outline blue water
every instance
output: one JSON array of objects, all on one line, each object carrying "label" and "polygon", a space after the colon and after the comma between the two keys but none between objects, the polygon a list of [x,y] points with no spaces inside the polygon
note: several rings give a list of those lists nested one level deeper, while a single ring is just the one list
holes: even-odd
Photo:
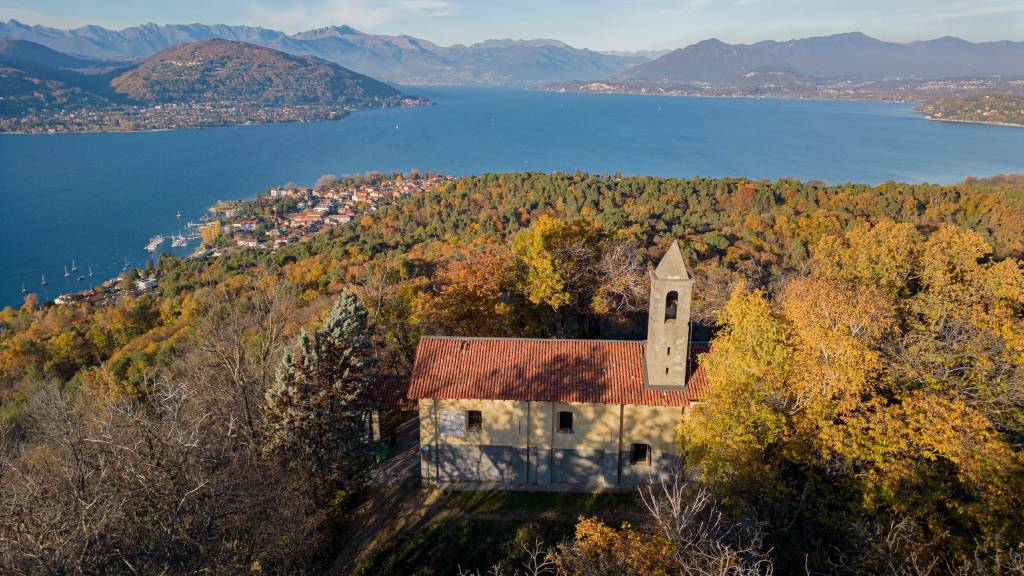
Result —
[{"label": "blue water", "polygon": [[[319,175],[375,171],[441,170],[453,175],[519,170],[616,172],[665,176],[713,176],[780,177],[876,183],[884,180],[951,182],[967,177],[1024,171],[1024,129],[925,121],[909,105],[869,102],[675,98],[620,95],[562,94],[495,88],[417,88],[411,91],[436,101],[432,107],[362,112],[340,121],[127,134],[0,135],[0,305],[19,304],[22,284],[48,298],[89,285],[62,276],[74,257],[83,272],[91,265],[95,281],[116,275],[126,260],[140,266],[149,255],[142,249],[151,235],[176,233],[186,220],[197,220],[216,199],[251,198],[256,192],[291,181],[310,185]],[[41,273],[51,282],[45,290],[38,287]]]}]

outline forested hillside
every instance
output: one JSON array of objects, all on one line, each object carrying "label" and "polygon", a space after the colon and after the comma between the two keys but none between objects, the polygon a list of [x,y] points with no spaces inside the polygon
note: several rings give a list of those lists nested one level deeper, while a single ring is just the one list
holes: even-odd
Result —
[{"label": "forested hillside", "polygon": [[111,84],[116,91],[140,102],[246,102],[270,105],[317,104],[362,107],[377,105],[400,96],[399,92],[388,85],[329,62],[306,56],[297,56],[245,43],[214,39],[172,47],[160,52],[112,80]]},{"label": "forested hillside", "polygon": [[[898,184],[829,186],[815,182],[629,177],[617,175],[515,173],[461,178],[269,255],[239,250],[208,261],[160,257],[158,293],[99,308],[84,304],[38,308],[34,299],[0,312],[0,418],[4,423],[0,481],[0,573],[324,573],[349,548],[351,509],[377,496],[364,483],[366,451],[353,434],[311,451],[310,420],[323,430],[346,430],[367,384],[407,372],[420,334],[643,338],[648,267],[677,238],[696,278],[693,317],[713,334],[711,352],[702,357],[713,393],[679,436],[693,478],[680,491],[647,495],[659,504],[670,495],[681,508],[636,506],[644,521],[620,528],[590,518],[549,542],[549,568],[563,574],[685,574],[725,566],[735,574],[947,574],[1000,574],[1024,567],[1024,268],[1024,209],[1019,178],[1007,177],[948,186]],[[404,532],[362,566],[365,574],[448,574],[460,567],[485,572],[496,560],[518,559],[513,549],[450,519]],[[346,365],[348,402],[329,407],[304,401],[326,381],[322,366]],[[406,552],[430,541],[435,562]]]},{"label": "forested hillside", "polygon": [[925,102],[919,110],[931,119],[950,121],[1005,124],[1020,126],[1024,126],[1024,95],[1018,94],[983,94],[985,95],[939,98]]}]

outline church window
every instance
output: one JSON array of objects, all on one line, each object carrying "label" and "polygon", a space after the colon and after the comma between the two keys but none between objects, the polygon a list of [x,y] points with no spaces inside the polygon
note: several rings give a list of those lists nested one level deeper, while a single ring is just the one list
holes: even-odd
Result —
[{"label": "church window", "polygon": [[482,432],[482,412],[477,410],[470,410],[466,412],[467,418],[467,423],[466,428],[468,432]]},{"label": "church window", "polygon": [[666,297],[665,316],[665,320],[674,320],[677,318],[678,300],[678,292],[674,291],[670,291]]},{"label": "church window", "polygon": [[573,433],[573,413],[570,411],[560,411],[558,414],[558,431],[561,433]]},{"label": "church window", "polygon": [[631,450],[630,461],[631,465],[651,464],[651,448],[649,444],[632,444]]}]

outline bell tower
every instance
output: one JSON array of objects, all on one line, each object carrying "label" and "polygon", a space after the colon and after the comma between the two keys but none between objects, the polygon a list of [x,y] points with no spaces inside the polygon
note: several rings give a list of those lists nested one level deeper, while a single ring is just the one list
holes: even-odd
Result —
[{"label": "bell tower", "polygon": [[692,295],[693,280],[686,267],[677,242],[673,242],[655,269],[650,272],[651,287],[650,292],[648,331],[645,352],[646,386],[655,389],[685,389],[687,361],[690,332],[690,310]]}]

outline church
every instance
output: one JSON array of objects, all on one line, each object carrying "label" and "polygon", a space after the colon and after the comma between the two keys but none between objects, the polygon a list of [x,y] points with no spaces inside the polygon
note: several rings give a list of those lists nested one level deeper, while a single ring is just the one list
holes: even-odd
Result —
[{"label": "church", "polygon": [[676,428],[708,385],[694,357],[706,348],[691,343],[690,309],[693,281],[675,241],[651,274],[647,340],[587,340],[426,336],[419,343],[408,387],[408,398],[417,403],[420,432],[420,469],[422,482],[454,489],[490,488],[583,491],[624,489],[664,474],[677,462]]}]

